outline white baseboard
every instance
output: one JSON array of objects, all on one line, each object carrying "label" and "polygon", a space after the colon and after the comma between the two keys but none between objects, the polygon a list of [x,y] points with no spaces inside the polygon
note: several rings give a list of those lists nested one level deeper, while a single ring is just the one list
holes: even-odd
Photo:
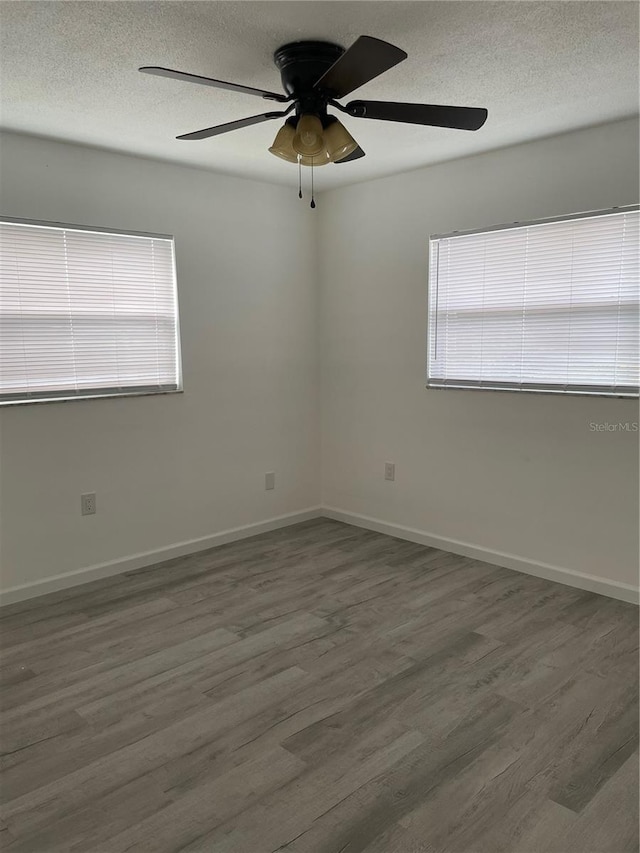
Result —
[{"label": "white baseboard", "polygon": [[486,562],[635,604],[640,603],[640,592],[637,587],[506,553],[435,535],[428,532],[329,507],[312,507],[306,509],[194,539],[61,574],[27,584],[13,587],[0,592],[0,606],[11,604],[99,579],[119,574],[204,550],[319,517],[325,517],[406,540]]},{"label": "white baseboard", "polygon": [[374,518],[329,507],[323,507],[321,514],[326,517],[413,542],[475,559],[549,580],[635,604],[640,603],[640,590],[632,585],[606,579],[569,569],[559,567],[510,554],[491,550],[464,542],[435,535],[425,531],[390,523]]},{"label": "white baseboard", "polygon": [[322,516],[322,507],[313,507],[303,510],[287,514],[202,537],[177,543],[161,548],[131,555],[115,560],[60,574],[38,581],[12,587],[0,592],[0,606],[11,604],[38,596],[151,565],[167,560],[197,552]]}]

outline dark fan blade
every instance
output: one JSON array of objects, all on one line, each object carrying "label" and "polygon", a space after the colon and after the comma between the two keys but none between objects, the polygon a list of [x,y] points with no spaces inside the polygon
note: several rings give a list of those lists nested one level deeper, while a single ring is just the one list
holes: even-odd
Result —
[{"label": "dark fan blade", "polygon": [[285,102],[289,100],[288,96],[246,86],[239,84],[231,83],[197,75],[173,70],[161,67],[140,67],[138,71],[148,74],[176,79],[182,81],[196,83],[216,88],[225,89],[258,96],[270,100]]},{"label": "dark fan blade", "polygon": [[358,147],[352,153],[341,159],[333,162],[338,163],[346,163],[355,160],[359,159],[365,156],[365,153],[362,148]]},{"label": "dark fan blade", "polygon": [[352,101],[343,108],[345,112],[356,117],[459,129],[476,130],[480,128],[487,119],[488,111],[483,108],[475,108],[388,102],[366,101]]},{"label": "dark fan blade", "polygon": [[316,83],[316,87],[328,92],[335,98],[340,98],[345,96],[407,58],[407,54],[402,50],[384,41],[368,36],[360,36],[354,43],[324,74]]},{"label": "dark fan blade", "polygon": [[281,117],[287,114],[287,111],[281,111],[267,113],[246,118],[208,128],[176,137],[177,139],[186,140],[199,140],[215,136],[273,119]]}]

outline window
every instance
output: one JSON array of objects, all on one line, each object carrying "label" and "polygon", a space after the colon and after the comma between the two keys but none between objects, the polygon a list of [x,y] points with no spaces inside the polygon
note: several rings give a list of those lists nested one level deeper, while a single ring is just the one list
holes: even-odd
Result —
[{"label": "window", "polygon": [[0,224],[0,403],[9,404],[35,401],[177,391],[181,386],[178,318],[173,238],[168,236],[115,232],[60,224],[1,219]]},{"label": "window", "polygon": [[639,208],[633,207],[466,233],[456,233],[430,238],[428,387],[481,388],[629,396],[638,396],[639,377]]}]

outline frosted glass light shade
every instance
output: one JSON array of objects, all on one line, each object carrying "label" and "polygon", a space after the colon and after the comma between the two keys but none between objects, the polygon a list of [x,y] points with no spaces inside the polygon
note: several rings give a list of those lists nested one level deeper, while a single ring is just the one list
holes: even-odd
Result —
[{"label": "frosted glass light shade", "polygon": [[347,156],[357,149],[358,144],[340,121],[336,120],[325,128],[324,133],[324,143],[331,162],[334,162]]},{"label": "frosted glass light shade", "polygon": [[322,121],[316,116],[312,115],[303,115],[300,119],[298,123],[295,136],[293,140],[293,147],[296,152],[304,156],[312,156],[319,155],[322,151],[324,146]]},{"label": "frosted glass light shade", "polygon": [[298,155],[293,146],[293,140],[296,134],[295,121],[287,120],[278,132],[271,147],[268,149],[271,153],[289,162],[298,163]]},{"label": "frosted glass light shade", "polygon": [[[321,131],[319,150],[312,154],[299,154],[294,146],[294,141],[297,135],[301,120],[297,122],[293,117],[287,120],[277,133],[269,152],[286,161],[297,165],[299,158],[301,165],[308,167],[317,167],[325,165],[350,153],[357,145],[345,128],[341,125],[343,133],[333,131],[329,138],[332,142],[332,149],[330,150],[326,143],[328,127]],[[339,123],[336,118],[330,128]],[[354,147],[348,147],[350,139]],[[304,117],[314,119],[314,115]],[[331,150],[337,153],[332,156]]]}]

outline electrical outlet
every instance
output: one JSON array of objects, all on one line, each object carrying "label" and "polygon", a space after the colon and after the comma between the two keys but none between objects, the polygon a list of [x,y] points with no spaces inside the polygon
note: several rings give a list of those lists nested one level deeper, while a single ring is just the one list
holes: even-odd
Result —
[{"label": "electrical outlet", "polygon": [[395,481],[395,463],[387,462],[384,465],[384,476],[385,480],[391,481]]},{"label": "electrical outlet", "polygon": [[96,493],[87,493],[81,495],[81,515],[90,515],[96,513]]},{"label": "electrical outlet", "polygon": [[275,489],[275,472],[265,473],[265,490],[271,490]]}]

